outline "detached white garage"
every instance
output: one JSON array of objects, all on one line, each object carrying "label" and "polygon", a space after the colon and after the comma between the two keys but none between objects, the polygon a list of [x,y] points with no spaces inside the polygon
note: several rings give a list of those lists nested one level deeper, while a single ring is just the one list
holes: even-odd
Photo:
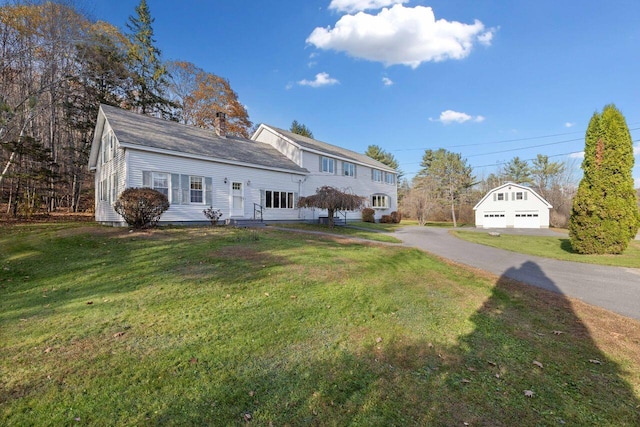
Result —
[{"label": "detached white garage", "polygon": [[507,183],[489,191],[474,207],[476,224],[476,228],[549,228],[549,212],[552,206],[532,189],[528,187],[513,183]]}]

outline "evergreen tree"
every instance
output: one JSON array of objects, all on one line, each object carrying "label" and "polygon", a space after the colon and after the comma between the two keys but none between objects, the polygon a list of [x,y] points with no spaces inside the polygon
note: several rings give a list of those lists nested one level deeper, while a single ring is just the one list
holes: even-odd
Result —
[{"label": "evergreen tree", "polygon": [[531,184],[532,180],[532,173],[530,168],[528,164],[525,160],[522,160],[518,157],[514,157],[512,160],[505,164],[503,168],[500,173],[501,179],[506,182],[509,181],[519,184]]},{"label": "evergreen tree", "polygon": [[293,133],[310,138],[313,138],[313,134],[311,130],[303,124],[302,124],[296,121],[298,120],[293,120],[293,121],[289,130]]},{"label": "evergreen tree", "polygon": [[396,170],[397,174],[397,180],[400,181],[404,174],[399,168],[399,164],[395,157],[390,153],[384,150],[380,147],[376,145],[369,145],[367,149],[364,154],[369,157],[378,161]]},{"label": "evergreen tree", "polygon": [[152,24],[154,20],[151,16],[146,0],[140,0],[140,4],[135,8],[137,16],[130,16],[126,27],[131,31],[129,49],[127,54],[128,64],[133,77],[133,89],[130,98],[131,106],[144,114],[151,113],[161,113],[167,116],[171,103],[163,96],[168,84],[168,74],[165,67],[160,61],[161,51],[155,46]]},{"label": "evergreen tree", "polygon": [[439,201],[450,206],[454,228],[457,226],[455,211],[455,207],[474,183],[474,177],[472,174],[472,169],[467,163],[466,159],[463,159],[459,153],[454,153],[442,148],[436,151],[430,150],[425,151],[421,164],[422,169],[415,178],[416,186],[420,188],[420,181],[427,177],[431,186],[435,186],[438,196]]},{"label": "evergreen tree", "polygon": [[584,175],[577,190],[569,223],[569,234],[572,247],[576,252],[584,254],[620,254],[627,248],[629,243],[635,236],[640,226],[640,216],[632,174],[634,159],[632,140],[624,117],[614,105],[606,105],[601,114],[596,112],[592,117],[585,136],[585,155],[582,165]]}]

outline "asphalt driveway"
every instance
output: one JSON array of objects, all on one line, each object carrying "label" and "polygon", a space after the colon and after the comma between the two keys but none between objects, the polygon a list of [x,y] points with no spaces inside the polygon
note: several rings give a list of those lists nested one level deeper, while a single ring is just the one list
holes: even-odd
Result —
[{"label": "asphalt driveway", "polygon": [[[464,241],[449,234],[449,229],[443,228],[410,226],[401,228],[393,234],[407,246],[415,247],[453,261],[549,290],[640,320],[640,269],[618,267],[602,266],[549,259],[502,250]],[[563,236],[551,230],[510,230],[507,232]],[[478,230],[483,233],[488,230]]]}]

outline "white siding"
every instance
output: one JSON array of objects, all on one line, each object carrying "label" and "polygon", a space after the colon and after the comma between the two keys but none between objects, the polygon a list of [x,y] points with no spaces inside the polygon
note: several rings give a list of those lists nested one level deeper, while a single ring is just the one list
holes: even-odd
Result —
[{"label": "white siding", "polygon": [[[105,163],[103,163],[103,154],[102,145],[104,142],[102,137],[110,132],[111,128],[106,123],[100,141],[101,141],[97,165],[94,178],[95,182],[95,217],[97,222],[122,222],[121,217],[117,214],[113,208],[113,204],[119,195],[125,188],[126,171],[125,151],[119,147],[119,143],[115,139],[113,157]],[[101,200],[101,189],[103,180],[107,180],[107,193],[106,200]],[[113,187],[113,177],[116,176],[115,189]],[[115,192],[115,199],[113,196]]]},{"label": "white siding", "polygon": [[[375,217],[378,221],[382,215],[388,215],[392,212],[397,210],[397,185],[383,182],[373,182],[372,177],[372,168],[356,163],[356,172],[354,177],[343,175],[343,160],[337,160],[336,174],[320,172],[320,155],[306,151],[303,151],[303,166],[311,172],[304,185],[301,195],[306,196],[315,194],[317,188],[327,185],[365,197],[369,206],[373,195],[388,195],[389,204],[388,208],[375,208]],[[304,219],[312,219],[326,215],[326,211],[314,211],[307,210],[303,211]],[[362,216],[360,212],[347,212],[347,220],[360,220]]]},{"label": "white siding", "polygon": [[301,166],[302,165],[301,156],[301,150],[290,142],[284,139],[268,130],[263,129],[259,136],[259,142],[265,143],[270,145],[283,154],[295,163]]},{"label": "white siding", "polygon": [[[475,207],[476,213],[475,215],[477,228],[493,228],[497,227],[496,222],[484,216],[494,214],[497,212],[504,214],[504,221],[502,227],[511,228],[532,228],[534,219],[539,222],[536,228],[549,228],[549,216],[550,206],[530,189],[512,184],[511,186],[505,185],[492,190]],[[526,217],[526,221],[522,219],[522,214],[531,215]],[[518,200],[517,193],[522,193],[522,198]],[[502,193],[502,200],[500,200],[500,195]]]},{"label": "white siding", "polygon": [[[244,193],[244,214],[234,218],[253,218],[254,212],[254,203],[259,205],[261,201],[261,190],[282,191],[299,193],[299,182],[304,177],[299,175],[225,164],[214,162],[140,151],[136,150],[129,150],[129,179],[128,186],[133,187],[142,187],[143,171],[162,172],[212,178],[212,206],[222,211],[222,220],[228,219],[230,215],[231,201],[231,186],[233,182],[241,182]],[[203,204],[171,204],[170,208],[163,214],[161,221],[173,222],[184,221],[206,221],[202,210],[209,205]],[[298,209],[265,209],[263,220],[294,220],[299,218]]]}]

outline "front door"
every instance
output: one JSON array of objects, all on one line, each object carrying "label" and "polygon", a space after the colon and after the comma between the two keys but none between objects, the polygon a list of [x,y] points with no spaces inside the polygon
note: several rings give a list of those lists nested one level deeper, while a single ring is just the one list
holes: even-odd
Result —
[{"label": "front door", "polygon": [[231,205],[231,209],[230,216],[240,217],[244,217],[244,208],[243,185],[241,182],[232,182]]}]

